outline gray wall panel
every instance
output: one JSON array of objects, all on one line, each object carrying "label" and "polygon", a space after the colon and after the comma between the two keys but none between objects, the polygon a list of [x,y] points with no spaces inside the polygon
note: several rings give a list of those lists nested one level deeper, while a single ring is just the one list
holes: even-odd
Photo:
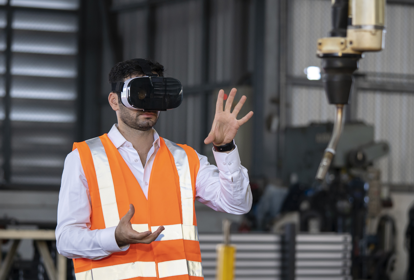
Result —
[{"label": "gray wall panel", "polygon": [[79,0],[52,0],[54,1],[46,0],[39,0],[35,1],[31,0],[11,0],[11,6],[21,7],[42,8],[50,9],[71,10],[77,10],[79,7]]},{"label": "gray wall panel", "polygon": [[414,181],[414,173],[411,171],[414,170],[414,129],[411,122],[414,118],[414,113],[412,109],[414,105],[414,96],[411,94],[391,94],[370,91],[360,92],[358,96],[358,117],[366,122],[375,126],[375,140],[387,140],[390,145],[390,154],[386,157],[377,163],[382,172],[382,181],[401,184],[412,184]]},{"label": "gray wall panel", "polygon": [[127,13],[122,14],[122,16],[118,17],[118,32],[123,41],[118,43],[122,43],[123,59],[125,60],[133,58],[143,57],[146,58],[146,16],[145,11],[132,11]]},{"label": "gray wall panel", "polygon": [[[28,30],[44,31],[59,32],[78,32],[78,20],[75,14],[65,14],[53,12],[27,11],[17,11],[13,14],[13,18],[12,25],[13,29]],[[2,18],[0,13],[0,19]]]}]

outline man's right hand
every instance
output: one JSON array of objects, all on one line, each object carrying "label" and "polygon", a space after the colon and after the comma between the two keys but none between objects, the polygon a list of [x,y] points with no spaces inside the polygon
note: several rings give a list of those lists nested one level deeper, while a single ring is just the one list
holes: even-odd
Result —
[{"label": "man's right hand", "polygon": [[152,233],[149,231],[139,233],[133,229],[130,221],[133,216],[135,212],[134,206],[130,203],[130,208],[128,212],[123,216],[118,225],[115,231],[115,235],[116,241],[119,247],[122,247],[131,244],[141,243],[148,244],[154,241],[165,228],[161,225],[156,231]]}]

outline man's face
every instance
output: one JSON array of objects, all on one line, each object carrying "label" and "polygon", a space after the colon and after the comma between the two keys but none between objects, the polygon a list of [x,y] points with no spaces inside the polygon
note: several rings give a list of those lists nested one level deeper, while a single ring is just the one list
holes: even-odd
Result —
[{"label": "man's face", "polygon": [[[159,111],[149,111],[133,110],[126,107],[119,101],[119,119],[123,122],[129,127],[137,130],[146,131],[150,130],[157,122],[159,114]],[[127,77],[124,81],[135,77],[139,77],[143,75],[135,75],[133,76]]]}]

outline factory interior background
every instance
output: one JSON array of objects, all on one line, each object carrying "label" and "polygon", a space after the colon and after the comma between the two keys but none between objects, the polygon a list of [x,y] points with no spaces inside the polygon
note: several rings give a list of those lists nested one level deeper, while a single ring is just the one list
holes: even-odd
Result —
[{"label": "factory interior background", "polygon": [[[216,245],[223,242],[222,220],[231,220],[231,241],[236,247],[235,279],[414,279],[409,272],[410,263],[414,264],[414,249],[410,247],[410,237],[414,235],[414,45],[414,0],[387,0],[385,12],[385,45],[381,52],[365,53],[354,76],[349,105],[345,109],[345,125],[331,169],[324,183],[315,187],[314,176],[331,136],[336,108],[328,103],[323,86],[321,60],[316,56],[317,40],[327,36],[331,28],[331,0],[12,0],[0,0],[0,229],[55,230],[58,196],[64,161],[73,144],[108,132],[117,119],[107,100],[110,89],[108,74],[114,63],[133,58],[148,58],[165,65],[165,76],[179,79],[184,87],[184,99],[179,109],[162,112],[155,128],[160,135],[174,142],[189,145],[215,163],[211,146],[203,142],[211,128],[218,91],[223,88],[227,94],[233,86],[238,89],[238,97],[248,96],[240,116],[254,110],[254,117],[241,128],[235,140],[239,150],[242,164],[248,169],[253,197],[252,211],[241,216],[215,212],[199,202],[196,207],[205,279],[216,279]],[[0,279],[59,279],[49,269],[41,250],[49,251],[52,263],[61,265],[57,257],[55,241],[49,240],[39,244],[29,238],[21,241],[17,248],[12,238],[0,241]],[[3,275],[8,252],[15,248],[16,253],[7,273]],[[71,260],[65,260],[67,268],[63,279],[75,279]],[[363,153],[366,160],[362,163],[352,159]]]}]

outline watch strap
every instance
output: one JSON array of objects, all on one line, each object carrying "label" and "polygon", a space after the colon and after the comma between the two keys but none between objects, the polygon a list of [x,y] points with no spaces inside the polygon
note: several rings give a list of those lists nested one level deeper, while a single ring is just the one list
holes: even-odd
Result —
[{"label": "watch strap", "polygon": [[225,152],[233,150],[235,147],[234,140],[231,141],[231,142],[224,145],[218,146],[217,146],[213,144],[213,147],[215,151],[220,152]]}]

